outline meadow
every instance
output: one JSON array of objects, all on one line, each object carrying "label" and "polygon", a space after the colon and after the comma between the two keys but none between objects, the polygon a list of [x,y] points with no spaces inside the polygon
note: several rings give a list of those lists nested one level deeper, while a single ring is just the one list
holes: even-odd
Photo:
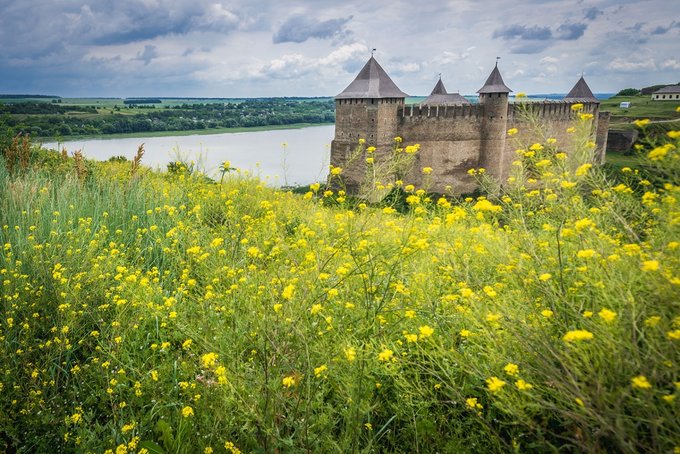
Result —
[{"label": "meadow", "polygon": [[[0,452],[194,453],[299,452],[679,452],[680,353],[680,132],[673,131],[638,150],[641,167],[607,170],[592,165],[591,117],[574,111],[573,141],[563,144],[551,139],[518,145],[512,174],[501,189],[480,169],[470,169],[485,191],[476,197],[437,195],[374,171],[372,185],[390,193],[382,202],[370,203],[342,191],[342,168],[331,168],[329,185],[313,184],[303,195],[272,189],[225,161],[219,180],[209,179],[190,162],[169,163],[167,172],[153,172],[143,166],[143,148],[133,161],[97,163],[38,149],[27,140],[14,139],[0,157]],[[407,164],[418,152],[418,147],[396,139],[392,159]],[[370,146],[360,141],[355,154],[378,168]]]}]

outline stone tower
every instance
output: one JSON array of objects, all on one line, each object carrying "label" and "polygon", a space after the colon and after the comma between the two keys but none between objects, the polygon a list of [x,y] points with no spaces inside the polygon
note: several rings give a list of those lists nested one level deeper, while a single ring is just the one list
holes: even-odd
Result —
[{"label": "stone tower", "polygon": [[604,164],[605,160],[605,154],[607,146],[607,139],[610,117],[610,113],[600,111],[599,106],[599,101],[594,95],[582,75],[575,85],[565,97],[564,101],[572,103],[582,103],[586,109],[598,119],[595,125],[595,132],[596,148],[594,157],[594,162],[600,164]]},{"label": "stone tower", "polygon": [[372,55],[352,83],[342,92],[335,97],[336,111],[336,121],[335,136],[331,146],[331,165],[342,167],[348,190],[352,191],[356,190],[356,182],[361,181],[365,168],[364,157],[348,162],[360,139],[365,139],[366,145],[376,147],[376,160],[388,153],[392,146],[394,138],[397,134],[399,118],[397,114],[398,108],[403,106],[406,94],[400,90]]},{"label": "stone tower", "polygon": [[491,175],[502,181],[505,177],[504,172],[505,168],[504,161],[505,142],[507,130],[508,112],[508,95],[512,90],[505,85],[496,62],[496,65],[482,88],[476,92],[479,94],[479,103],[482,108],[481,135],[479,163],[480,167],[484,167]]}]

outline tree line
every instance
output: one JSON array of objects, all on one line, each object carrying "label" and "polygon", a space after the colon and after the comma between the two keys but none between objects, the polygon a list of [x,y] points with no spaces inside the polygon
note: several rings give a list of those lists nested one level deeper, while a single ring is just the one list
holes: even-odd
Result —
[{"label": "tree line", "polygon": [[158,106],[154,109],[136,109],[115,107],[111,110],[99,110],[93,106],[72,106],[60,104],[26,102],[11,104],[0,104],[0,128],[10,129],[15,133],[28,133],[35,137],[48,138],[60,136],[96,135],[161,131],[178,131],[294,124],[305,123],[323,124],[335,122],[334,103],[332,99],[273,99],[250,99],[234,103],[211,103],[185,104],[170,106]]}]

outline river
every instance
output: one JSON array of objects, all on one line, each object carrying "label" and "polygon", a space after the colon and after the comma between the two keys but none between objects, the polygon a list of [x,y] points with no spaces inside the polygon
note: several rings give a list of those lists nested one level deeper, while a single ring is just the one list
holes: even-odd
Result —
[{"label": "river", "polygon": [[193,161],[208,174],[216,175],[218,167],[226,160],[230,161],[232,166],[251,173],[258,176],[272,186],[302,185],[326,180],[330,158],[330,144],[334,134],[334,125],[325,125],[296,129],[217,134],[136,138],[94,139],[69,141],[61,144],[52,142],[42,145],[46,148],[66,147],[69,153],[80,149],[87,158],[98,160],[106,160],[114,156],[124,156],[129,159],[133,158],[139,145],[143,143],[145,151],[142,163],[150,167],[164,170],[167,163],[179,159]]}]

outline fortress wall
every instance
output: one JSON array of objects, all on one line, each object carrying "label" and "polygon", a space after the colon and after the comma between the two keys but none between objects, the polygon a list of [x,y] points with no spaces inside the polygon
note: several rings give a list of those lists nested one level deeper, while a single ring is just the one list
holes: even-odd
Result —
[{"label": "fortress wall", "polygon": [[[450,187],[457,193],[473,191],[476,185],[473,179],[467,174],[468,170],[479,166],[479,155],[481,144],[481,127],[484,108],[478,105],[438,106],[424,106],[408,105],[398,110],[399,123],[398,128],[398,135],[402,137],[405,145],[417,143],[421,146],[414,169],[408,177],[407,183],[423,186],[427,185],[432,191],[441,193],[450,192]],[[434,171],[426,177],[421,171],[422,167],[431,167]]]},{"label": "fortress wall", "polygon": [[[477,185],[476,181],[467,173],[469,169],[479,167],[479,150],[481,146],[481,140],[477,139],[467,140],[449,141],[445,140],[439,141],[433,140],[419,142],[421,146],[413,171],[408,175],[406,182],[414,184],[418,187],[427,187],[430,191],[440,193],[448,193],[453,192],[458,194],[474,191]],[[431,175],[423,175],[421,169],[428,166],[433,169]]]},{"label": "fortress wall", "polygon": [[[527,147],[533,143],[544,143],[545,139],[552,137],[557,140],[556,144],[558,148],[568,150],[572,147],[574,139],[573,133],[568,133],[567,129],[573,126],[577,120],[575,112],[571,110],[571,105],[576,103],[560,101],[547,101],[529,104],[530,110],[534,116],[535,120],[530,119],[521,104],[512,104],[508,106],[508,129],[517,128],[520,132],[515,136],[506,138],[504,166],[502,181],[509,175],[512,162],[518,158],[514,151],[518,148]],[[593,123],[593,130],[596,136],[601,135],[599,131],[606,131],[608,124],[598,128],[598,120],[601,116],[598,103],[584,103],[584,108],[579,113],[590,113],[594,114]],[[595,156],[599,156],[599,148]]]},{"label": "fortress wall", "polygon": [[459,106],[434,106],[428,107],[408,106],[398,109],[399,122],[397,126],[399,134],[409,143],[429,141],[455,141],[476,140],[480,138],[481,115],[482,109],[475,105],[463,105]]}]

